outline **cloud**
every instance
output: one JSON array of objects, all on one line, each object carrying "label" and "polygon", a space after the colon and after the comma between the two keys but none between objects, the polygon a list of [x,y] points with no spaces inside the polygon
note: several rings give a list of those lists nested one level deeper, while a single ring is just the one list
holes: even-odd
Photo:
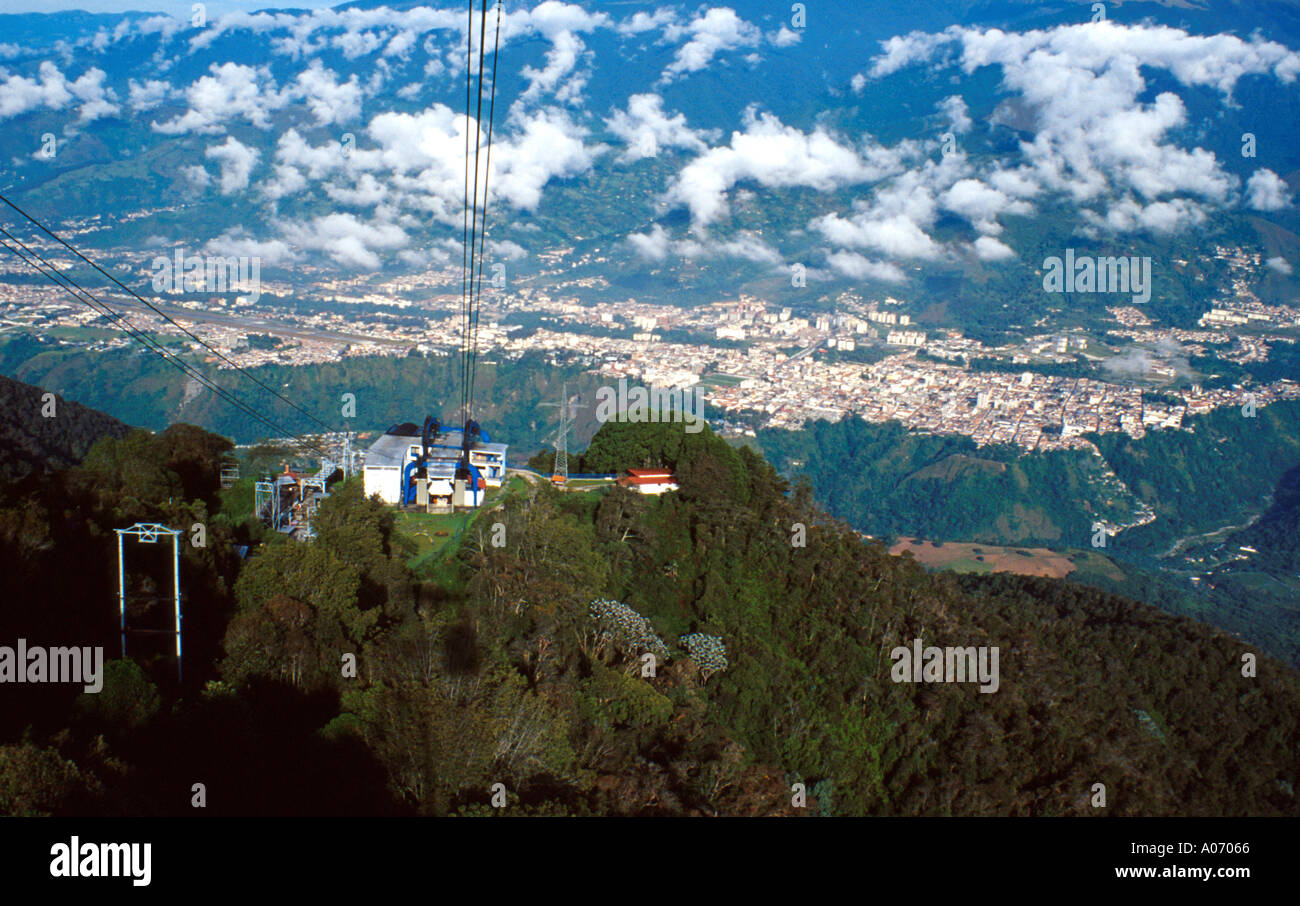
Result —
[{"label": "cloud", "polygon": [[209,68],[210,74],[201,77],[184,90],[189,108],[186,112],[164,123],[151,123],[154,130],[164,134],[205,133],[220,132],[227,120],[239,117],[260,128],[269,128],[271,112],[283,106],[290,99],[277,92],[268,67],[257,68],[234,63],[213,64]]},{"label": "cloud", "polygon": [[1292,266],[1285,258],[1278,256],[1267,258],[1266,264],[1270,269],[1280,274],[1288,276],[1292,274],[1293,270]]},{"label": "cloud", "polygon": [[505,240],[490,240],[485,244],[489,256],[495,259],[503,259],[509,261],[521,260],[527,257],[528,253],[523,247],[513,241]]},{"label": "cloud", "polygon": [[266,265],[276,265],[294,260],[298,257],[285,241],[278,239],[260,241],[253,238],[244,230],[229,230],[207,242],[203,248],[206,253],[219,256],[256,258]]},{"label": "cloud", "polygon": [[546,64],[541,70],[525,65],[521,74],[529,81],[529,85],[520,96],[523,102],[535,102],[540,100],[543,94],[554,94],[556,100],[563,102],[575,102],[579,100],[587,78],[584,74],[565,79],[574,69],[580,57],[586,49],[582,40],[571,31],[561,31],[554,37],[551,48],[545,54]]},{"label": "cloud", "polygon": [[1285,181],[1270,169],[1260,169],[1251,176],[1247,183],[1247,194],[1249,207],[1263,211],[1272,211],[1281,209],[1290,205],[1291,201],[1289,190]]},{"label": "cloud", "polygon": [[181,168],[179,172],[195,189],[201,191],[207,188],[211,182],[211,177],[207,170],[201,165],[190,165]]},{"label": "cloud", "polygon": [[627,238],[628,244],[639,257],[648,261],[662,261],[670,254],[690,259],[711,258],[739,258],[758,263],[781,265],[782,258],[779,252],[766,243],[757,234],[747,231],[741,231],[730,237],[723,239],[708,237],[673,240],[662,225],[654,224],[648,233],[632,233]]},{"label": "cloud", "polygon": [[290,97],[304,101],[318,125],[341,124],[357,118],[360,114],[362,105],[362,90],[354,73],[345,83],[337,82],[335,75],[316,60],[305,70],[299,74],[289,93]]},{"label": "cloud", "polygon": [[307,222],[290,222],[279,225],[286,242],[305,250],[321,252],[343,267],[377,270],[383,264],[380,253],[402,248],[408,244],[407,234],[396,224],[378,221],[368,223],[349,213],[335,213],[315,218]]},{"label": "cloud", "polygon": [[[992,188],[1024,198],[1037,194],[1030,187],[1063,195],[1077,202],[1110,205],[1104,216],[1093,216],[1093,222],[1115,231],[1145,229],[1163,232],[1203,220],[1208,206],[1234,204],[1240,180],[1224,170],[1213,152],[1199,148],[1183,149],[1169,140],[1189,122],[1184,102],[1170,90],[1150,97],[1146,70],[1164,70],[1182,85],[1214,88],[1229,99],[1241,76],[1269,74],[1290,85],[1300,71],[1300,56],[1282,45],[1255,37],[1247,41],[1230,34],[1201,36],[1170,27],[1097,22],[1021,32],[953,26],[938,34],[912,33],[882,42],[882,53],[851,84],[862,91],[868,83],[920,62],[959,65],[967,75],[984,66],[997,66],[1001,70],[1003,90],[1019,95],[1033,121],[1034,138],[1021,146],[1024,164],[989,181]],[[1278,182],[1258,173],[1246,194],[1263,209],[1282,203]],[[949,98],[945,111],[956,127],[969,121],[963,104]]]},{"label": "cloud", "polygon": [[676,13],[672,8],[662,7],[651,13],[641,11],[636,13],[616,26],[616,30],[622,35],[631,35],[662,28],[677,23]]},{"label": "cloud", "polygon": [[690,39],[678,50],[673,60],[663,72],[661,81],[670,81],[676,76],[705,69],[717,54],[732,49],[757,46],[761,38],[761,32],[758,27],[741,19],[732,9],[724,7],[714,7],[684,26],[670,26],[664,31],[668,40],[675,40],[686,34]]},{"label": "cloud", "polygon": [[1127,196],[1110,205],[1104,218],[1098,218],[1090,211],[1084,210],[1085,221],[1098,224],[1118,233],[1147,230],[1164,236],[1204,223],[1207,218],[1205,207],[1191,200],[1178,198],[1143,205],[1131,196]]},{"label": "cloud", "polygon": [[[869,78],[874,79],[883,78],[913,63],[932,59],[937,49],[950,43],[960,35],[963,30],[954,26],[944,33],[936,34],[929,34],[917,31],[901,36],[895,36],[881,43],[884,52],[875,58],[869,71]],[[865,84],[867,76],[863,76],[863,82],[858,84]]]},{"label": "cloud", "polygon": [[278,162],[273,167],[274,178],[262,185],[262,195],[271,200],[275,200],[296,194],[308,187],[308,180],[298,168]]},{"label": "cloud", "polygon": [[675,147],[697,152],[706,151],[707,145],[702,136],[707,134],[690,129],[683,114],[679,113],[670,117],[663,112],[661,96],[651,93],[633,95],[628,99],[627,111],[616,111],[605,123],[609,130],[624,141],[628,146],[619,159],[625,161],[656,157],[662,147]]},{"label": "cloud", "polygon": [[758,263],[777,265],[782,263],[782,256],[753,232],[741,231],[733,236],[725,239],[708,237],[702,239],[688,238],[673,243],[673,251],[687,259],[712,258],[738,258]]},{"label": "cloud", "polygon": [[668,202],[686,205],[690,209],[694,226],[699,229],[725,216],[728,208],[726,192],[741,180],[752,180],[768,187],[806,187],[825,192],[844,185],[875,180],[899,169],[898,152],[869,145],[861,152],[820,128],[808,134],[784,125],[772,114],[756,114],[752,108],[745,113],[745,131],[733,132],[729,145],[711,149],[684,166],[668,191]]},{"label": "cloud", "polygon": [[655,223],[649,233],[634,233],[627,236],[627,241],[637,255],[644,259],[654,261],[662,260],[667,256],[671,243],[669,235],[661,225]]},{"label": "cloud", "polygon": [[768,41],[775,46],[780,47],[788,47],[799,43],[802,39],[801,33],[782,26],[778,31],[767,36]]},{"label": "cloud", "polygon": [[905,214],[898,213],[886,216],[861,216],[848,221],[835,214],[827,215],[814,221],[814,227],[822,232],[828,240],[839,246],[871,249],[895,257],[935,260],[941,256],[943,248]]},{"label": "cloud", "polygon": [[61,71],[48,59],[39,65],[36,79],[11,74],[0,83],[0,120],[18,116],[41,107],[53,110],[61,110],[75,101],[81,102],[78,112],[80,122],[87,123],[104,116],[118,113],[120,109],[114,102],[115,96],[111,89],[105,88],[105,72],[95,67],[88,68],[77,80],[69,82]]},{"label": "cloud", "polygon": [[[384,204],[425,215],[452,226],[462,224],[465,187],[466,129],[474,139],[474,122],[439,103],[416,114],[385,112],[371,119],[350,155],[336,141],[313,147],[293,128],[281,136],[276,149],[277,185],[271,193],[301,191],[300,176],[313,181],[329,180],[326,191],[332,198],[352,204]],[[486,181],[494,204],[503,203],[521,210],[534,210],[540,202],[544,186],[553,179],[575,176],[589,169],[601,148],[588,148],[583,140],[586,133],[559,108],[543,108],[526,114],[516,113],[495,131],[490,166],[485,141],[479,159],[479,195]],[[479,135],[485,139],[486,123]]]},{"label": "cloud", "polygon": [[[533,114],[518,118],[513,133],[502,143],[501,152],[493,155],[492,189],[505,202],[523,210],[535,210],[540,201],[543,187],[552,179],[575,176],[590,169],[597,151],[587,148],[582,141],[585,130],[575,125],[564,112],[557,109],[543,109]],[[463,161],[463,148],[459,156]]]},{"label": "cloud", "polygon": [[945,99],[938,104],[940,111],[948,118],[952,132],[958,135],[968,132],[972,126],[972,121],[968,114],[968,108],[963,98],[958,95],[954,95]]},{"label": "cloud", "polygon": [[964,178],[956,182],[939,197],[940,206],[967,219],[980,233],[993,234],[1001,233],[1002,228],[996,219],[1005,213],[1022,215],[1031,213],[1033,207],[1026,202],[1012,198],[1000,190],[991,187],[976,179]]},{"label": "cloud", "polygon": [[115,102],[116,96],[112,90],[105,87],[106,72],[97,68],[90,68],[74,82],[68,84],[69,91],[83,103],[78,111],[80,123],[88,123],[101,117],[114,115],[120,112],[120,108]]},{"label": "cloud", "polygon": [[249,178],[253,168],[260,157],[260,153],[257,149],[244,145],[231,136],[227,136],[225,143],[217,146],[210,146],[205,153],[205,157],[217,161],[220,166],[220,186],[223,196],[248,188]]},{"label": "cloud", "polygon": [[869,259],[857,253],[840,251],[827,255],[827,262],[834,270],[844,276],[858,280],[874,280],[895,283],[903,282],[906,278],[904,273],[898,266]]},{"label": "cloud", "polygon": [[1006,244],[990,236],[980,236],[972,245],[978,258],[984,261],[995,261],[1011,259],[1015,257],[1015,252]]},{"label": "cloud", "polygon": [[140,83],[133,79],[128,79],[129,98],[128,103],[132,111],[139,112],[152,109],[163,103],[172,92],[171,86],[165,81],[151,79]]}]

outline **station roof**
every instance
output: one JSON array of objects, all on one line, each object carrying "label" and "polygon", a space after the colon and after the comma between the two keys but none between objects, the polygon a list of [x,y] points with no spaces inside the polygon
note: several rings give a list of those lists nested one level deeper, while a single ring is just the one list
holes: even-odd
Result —
[{"label": "station roof", "polygon": [[[421,447],[421,440],[419,436],[406,436],[394,434],[384,434],[379,437],[366,452],[365,463],[367,467],[403,467],[408,460],[407,452],[412,447]],[[429,451],[429,463],[450,460],[454,461],[459,458],[459,444],[454,450],[443,446],[431,447]],[[475,443],[471,450],[500,455],[504,459],[508,445],[496,443]],[[461,432],[457,430],[440,433],[436,442],[440,443],[450,440],[458,440]],[[448,438],[446,434],[455,434],[456,438]]]}]

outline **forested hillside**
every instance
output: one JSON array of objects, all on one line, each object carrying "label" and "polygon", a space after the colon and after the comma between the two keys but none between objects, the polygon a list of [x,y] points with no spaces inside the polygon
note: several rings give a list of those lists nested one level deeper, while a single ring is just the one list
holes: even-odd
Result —
[{"label": "forested hillside", "polygon": [[[1089,436],[1102,455],[1078,451],[1027,454],[1012,447],[977,447],[968,437],[912,434],[897,423],[870,424],[857,419],[812,423],[804,432],[760,431],[757,444],[785,474],[808,478],[819,504],[867,534],[1069,549],[1091,548],[1096,520],[1126,524],[1114,514],[1148,507],[1155,519],[1107,538],[1104,553],[1118,563],[1125,579],[1090,572],[1078,580],[1140,599],[1173,613],[1192,616],[1239,634],[1293,664],[1300,664],[1300,612],[1295,605],[1300,565],[1285,527],[1294,517],[1294,470],[1300,466],[1300,402],[1283,401],[1258,409],[1252,419],[1233,406],[1186,419],[1183,429],[1155,431],[1138,440],[1115,434]],[[1234,555],[1213,547],[1228,543],[1255,547],[1247,562],[1234,564],[1227,578],[1207,573]],[[1207,548],[1189,559],[1171,557],[1199,545]]]},{"label": "forested hillside", "polygon": [[47,398],[44,389],[0,376],[0,480],[20,478],[35,471],[63,469],[78,463],[94,443],[102,437],[123,437],[130,428],[111,416],[59,397]]},{"label": "forested hillside", "polygon": [[[310,544],[250,534],[239,513],[224,512],[214,470],[226,442],[188,427],[100,442],[84,464],[0,497],[6,635],[116,646],[111,527],[132,519],[208,524],[207,547],[185,549],[181,575],[187,598],[186,683],[177,687],[166,647],[112,663],[102,694],[1,687],[0,812],[59,814],[188,814],[192,783],[206,783],[208,814],[477,814],[490,812],[493,784],[505,786],[509,814],[832,815],[1297,815],[1300,683],[1292,669],[1261,655],[1256,676],[1242,675],[1250,645],[1209,627],[1062,581],[932,575],[823,514],[750,449],[734,449],[707,431],[683,436],[682,425],[606,426],[591,447],[617,468],[622,455],[671,457],[682,490],[653,499],[623,489],[560,494],[543,484],[506,494],[478,516],[451,559],[426,574],[410,571],[410,544],[387,507],[363,497],[358,480],[334,487]],[[926,645],[999,647],[1001,684],[989,695],[966,683],[894,683],[890,651],[917,639]],[[229,546],[237,535],[261,542],[244,561]],[[807,809],[793,807],[791,785],[807,784]],[[1097,782],[1108,789],[1105,809],[1091,805]]]}]

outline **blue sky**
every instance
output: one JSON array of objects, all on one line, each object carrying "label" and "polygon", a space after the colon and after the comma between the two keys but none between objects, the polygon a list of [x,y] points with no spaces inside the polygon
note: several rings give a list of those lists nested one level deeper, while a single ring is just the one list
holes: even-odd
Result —
[{"label": "blue sky", "polygon": [[[0,13],[55,12],[70,10],[82,10],[98,13],[118,13],[128,11],[161,12],[186,17],[190,15],[191,3],[180,0],[0,0]],[[209,14],[218,14],[235,10],[252,10],[272,8],[310,9],[336,6],[344,0],[205,0]]]}]

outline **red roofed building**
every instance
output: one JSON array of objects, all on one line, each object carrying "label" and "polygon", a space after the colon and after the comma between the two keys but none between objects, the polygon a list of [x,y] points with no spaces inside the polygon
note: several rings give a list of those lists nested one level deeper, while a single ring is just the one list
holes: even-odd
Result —
[{"label": "red roofed building", "polygon": [[662,469],[629,469],[627,477],[619,479],[619,484],[625,487],[637,490],[641,493],[657,495],[666,491],[675,490],[679,487],[673,474],[670,470]]}]

